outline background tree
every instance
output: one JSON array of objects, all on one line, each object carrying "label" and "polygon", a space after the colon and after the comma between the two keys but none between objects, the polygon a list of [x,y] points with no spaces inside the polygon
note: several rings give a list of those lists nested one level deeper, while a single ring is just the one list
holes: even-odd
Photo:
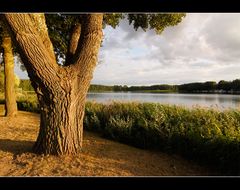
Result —
[{"label": "background tree", "polygon": [[3,23],[1,23],[1,30],[0,30],[3,55],[4,75],[5,80],[4,78],[5,86],[4,84],[5,100],[5,116],[11,117],[16,115],[17,113],[17,106],[15,89],[14,87],[15,85],[14,80],[15,82],[14,71],[14,60],[13,47],[11,37],[8,30],[6,25]]},{"label": "background tree", "polygon": [[233,91],[240,91],[240,79],[236,79],[232,81],[232,87]]},{"label": "background tree", "polygon": [[210,92],[210,91],[214,92],[212,91],[216,90],[217,86],[217,83],[214,81],[208,81],[204,83],[203,84],[203,90]]},{"label": "background tree", "polygon": [[219,90],[223,90],[227,92],[231,90],[232,89],[231,82],[223,80],[222,80],[218,82],[217,89]]},{"label": "background tree", "polygon": [[[8,25],[19,48],[19,52],[26,68],[34,89],[36,91],[40,106],[40,112],[41,118],[39,134],[36,142],[34,146],[34,151],[39,153],[50,154],[74,154],[79,152],[82,146],[83,120],[86,96],[97,62],[97,58],[102,38],[102,29],[104,22],[104,18],[103,14],[92,14],[80,15],[76,18],[81,28],[76,37],[73,30],[69,36],[70,42],[66,51],[71,53],[71,58],[68,59],[66,54],[66,61],[63,65],[59,65],[56,60],[54,49],[48,34],[48,30],[44,20],[44,14],[4,14],[5,21]],[[141,15],[136,15],[132,19],[130,14],[128,16],[130,24],[135,18],[134,28],[143,28],[144,30],[154,28],[158,34],[166,27],[176,25],[181,21],[185,14],[155,14],[151,17],[150,14],[143,14]],[[149,25],[146,26],[144,15],[147,15]],[[162,18],[163,20],[158,25],[157,22]],[[142,16],[144,22],[140,22]],[[70,47],[74,47],[71,52]],[[153,21],[156,17],[156,23]],[[75,40],[71,40],[74,36]]]},{"label": "background tree", "polygon": [[34,91],[33,86],[32,88],[31,81],[28,79],[21,79],[20,81],[19,88],[20,88],[25,91]]}]

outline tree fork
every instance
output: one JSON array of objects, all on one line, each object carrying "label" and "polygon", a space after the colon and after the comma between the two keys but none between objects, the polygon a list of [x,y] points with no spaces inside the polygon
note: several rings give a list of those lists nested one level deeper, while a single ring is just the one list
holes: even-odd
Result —
[{"label": "tree fork", "polygon": [[86,96],[93,74],[97,61],[97,57],[102,37],[102,28],[103,14],[97,14],[84,15],[81,31],[80,39],[78,41],[74,56],[74,62],[67,66],[60,66],[52,59],[51,52],[49,55],[49,44],[44,45],[44,39],[49,39],[37,30],[36,25],[31,18],[31,14],[5,14],[6,21],[10,27],[12,33],[15,38],[20,50],[20,54],[27,70],[31,81],[38,96],[41,117],[39,133],[37,140],[33,148],[35,152],[42,154],[52,154],[56,155],[75,154],[81,150],[82,145],[83,123]]}]

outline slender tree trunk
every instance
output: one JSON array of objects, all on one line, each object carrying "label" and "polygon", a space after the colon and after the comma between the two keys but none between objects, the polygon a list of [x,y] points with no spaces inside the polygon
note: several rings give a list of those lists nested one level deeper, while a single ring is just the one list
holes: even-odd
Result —
[{"label": "slender tree trunk", "polygon": [[15,116],[17,113],[17,107],[15,91],[14,87],[15,83],[14,72],[14,58],[12,50],[12,46],[11,37],[9,36],[3,36],[2,46],[4,51],[3,55],[4,65],[5,83],[5,102],[6,100],[5,107],[5,116],[10,117]]},{"label": "slender tree trunk", "polygon": [[83,121],[85,106],[85,101],[90,82],[93,76],[93,72],[97,63],[97,57],[102,37],[102,24],[103,14],[91,14],[84,17],[82,24],[81,33],[77,46],[72,44],[75,48],[74,52],[74,62],[64,67],[57,65],[56,60],[52,58],[52,49],[49,43],[43,43],[50,41],[48,35],[41,32],[36,27],[35,19],[31,19],[32,14],[5,14],[5,18],[19,47],[21,56],[27,70],[34,89],[37,94],[40,106],[41,118],[39,134],[36,142],[33,148],[36,153],[61,155],[66,154],[77,154],[82,148]]}]

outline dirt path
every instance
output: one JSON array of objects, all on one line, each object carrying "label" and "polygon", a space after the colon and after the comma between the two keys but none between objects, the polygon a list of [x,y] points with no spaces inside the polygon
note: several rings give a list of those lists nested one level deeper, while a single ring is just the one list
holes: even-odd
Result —
[{"label": "dirt path", "polygon": [[0,110],[0,176],[175,176],[218,175],[205,168],[199,166],[176,155],[168,155],[164,153],[148,151],[139,149],[112,141],[101,138],[99,135],[85,131],[84,136],[83,149],[82,153],[76,156],[63,156],[59,157],[53,156],[44,156],[31,153],[31,148],[37,136],[40,115],[26,112],[19,112],[17,117],[10,119],[3,117]]}]

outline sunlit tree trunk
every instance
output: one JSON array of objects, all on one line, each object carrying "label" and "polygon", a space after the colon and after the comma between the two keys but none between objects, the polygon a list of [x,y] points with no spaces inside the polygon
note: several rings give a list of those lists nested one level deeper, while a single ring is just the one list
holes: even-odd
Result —
[{"label": "sunlit tree trunk", "polygon": [[13,54],[11,37],[8,35],[6,31],[5,32],[2,37],[3,57],[4,65],[5,85],[4,87],[5,91],[5,116],[10,117],[15,116],[17,113],[17,107],[15,90],[14,85],[15,85],[14,72],[14,58]]}]

